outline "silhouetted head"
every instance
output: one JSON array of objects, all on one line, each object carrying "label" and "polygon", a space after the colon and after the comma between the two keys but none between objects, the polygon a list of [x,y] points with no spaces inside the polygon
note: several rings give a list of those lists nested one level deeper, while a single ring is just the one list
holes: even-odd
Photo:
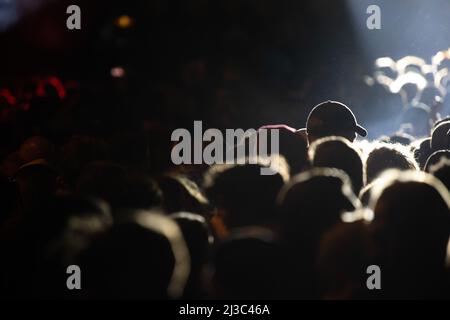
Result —
[{"label": "silhouetted head", "polygon": [[418,104],[410,106],[404,111],[402,122],[410,126],[410,132],[413,136],[418,137],[429,136],[431,128],[430,124],[430,120],[429,107],[422,103],[418,103]]},{"label": "silhouetted head", "polygon": [[357,123],[356,119],[352,111],[348,107],[341,103],[336,101],[331,101],[329,100],[316,105],[311,111],[308,117],[306,126],[309,144],[318,139],[329,136],[338,136],[343,137],[352,142],[356,139],[356,133],[363,137],[367,136],[367,131]]},{"label": "silhouetted head", "polygon": [[72,237],[82,243],[82,238],[90,233],[89,229],[97,230],[98,229],[104,229],[112,224],[112,218],[108,204],[106,202],[94,198],[67,194],[69,195],[59,195],[55,196],[46,204],[45,209],[41,211],[39,216],[34,221],[35,227],[40,230],[36,231],[49,239],[58,239],[64,232],[71,232],[73,235],[65,235],[66,240]]},{"label": "silhouetted head", "polygon": [[82,254],[79,266],[83,272],[83,293],[87,298],[118,299],[156,299],[177,298],[182,295],[189,275],[190,267],[189,253],[180,230],[176,223],[171,219],[154,212],[138,211],[129,220],[118,224],[100,237]]},{"label": "silhouetted head", "polygon": [[447,243],[450,235],[450,196],[444,185],[437,179],[431,175],[420,171],[406,171],[402,172],[396,170],[387,172],[379,179],[383,182],[374,186],[371,196],[370,206],[374,212],[372,226],[382,259],[388,268],[396,268],[427,269],[427,266],[443,266],[445,261]]},{"label": "silhouetted head", "polygon": [[22,143],[19,150],[19,155],[21,164],[26,164],[35,160],[42,159],[49,163],[53,163],[55,159],[55,147],[49,140],[44,137],[40,136],[36,136],[29,138]]},{"label": "silhouetted head", "polygon": [[221,243],[215,251],[212,261],[212,294],[215,299],[274,299],[279,298],[282,293],[282,280],[283,270],[281,261],[282,255],[279,245],[274,241],[273,236],[270,232],[253,232],[246,230],[232,235]]},{"label": "silhouetted head", "polygon": [[424,167],[424,171],[429,172],[431,167],[441,161],[441,159],[450,159],[450,150],[438,150],[440,151],[436,151],[429,156]]},{"label": "silhouetted head", "polygon": [[410,144],[414,139],[414,137],[406,133],[398,132],[384,139],[380,139],[380,141],[388,143],[398,144],[406,146],[410,145]]},{"label": "silhouetted head", "polygon": [[344,172],[336,169],[324,168],[318,168],[300,174],[292,178],[281,190],[277,200],[280,208],[281,230],[283,235],[287,240],[304,239],[309,239],[315,241],[327,230],[336,224],[341,222],[341,215],[347,211],[352,211],[359,207],[359,202],[352,190],[349,178]]},{"label": "silhouetted head", "polygon": [[207,195],[222,215],[226,226],[231,228],[254,225],[270,225],[276,221],[275,208],[275,200],[278,193],[288,176],[280,172],[269,175],[262,175],[261,169],[268,168],[264,165],[260,163],[258,164],[230,165],[217,165],[211,168],[205,177],[205,184]]},{"label": "silhouetted head", "polygon": [[77,183],[77,191],[81,194],[102,199],[108,202],[111,206],[115,215],[119,210],[136,209],[149,209],[159,206],[161,202],[161,194],[159,189],[154,181],[144,176],[138,176],[134,174],[129,174],[124,167],[113,163],[105,162],[92,162],[86,166],[81,173]]},{"label": "silhouetted head", "polygon": [[426,138],[422,140],[421,140],[416,144],[414,144],[414,156],[418,164],[420,169],[423,169],[429,156],[430,156],[432,152],[431,147],[431,138]]},{"label": "silhouetted head", "polygon": [[443,97],[445,94],[443,91],[438,88],[434,86],[428,86],[421,91],[419,93],[418,101],[430,107],[430,109],[435,110],[441,105]]},{"label": "silhouetted head", "polygon": [[439,125],[442,123],[450,121],[450,116],[445,116],[447,117],[444,117],[438,120],[433,123],[432,130],[433,130]]},{"label": "silhouetted head", "polygon": [[432,165],[428,168],[428,172],[437,178],[446,186],[447,190],[450,190],[450,159],[446,157],[443,157],[436,163]]},{"label": "silhouetted head", "polygon": [[448,133],[450,129],[450,121],[444,121],[439,124],[433,129],[431,137],[431,148],[434,153],[434,151],[450,149],[450,140],[448,134]]},{"label": "silhouetted head", "polygon": [[263,129],[267,130],[268,145],[271,145],[271,135],[270,130],[279,130],[279,154],[284,156],[289,165],[290,170],[290,174],[293,175],[300,172],[307,167],[308,162],[307,155],[307,141],[304,136],[298,133],[296,129],[289,127],[285,125],[267,125],[260,128],[259,130]]},{"label": "silhouetted head", "polygon": [[[11,249],[7,261],[2,266],[3,270],[9,270],[8,277],[8,286],[12,293],[20,297],[49,298],[73,298],[78,296],[78,290],[68,290],[65,281],[60,281],[67,278],[66,267],[77,263],[77,257],[92,241],[96,236],[109,228],[112,224],[112,218],[107,205],[100,201],[73,195],[54,196],[40,206],[33,216],[28,217],[20,226],[20,232],[16,233],[17,240],[10,243]],[[23,275],[23,267],[28,271],[27,276]]]},{"label": "silhouetted head", "polygon": [[316,141],[309,147],[309,158],[313,167],[324,167],[335,168],[343,170],[350,178],[354,192],[357,194],[364,185],[363,165],[360,151],[356,148],[347,140],[341,137],[326,137]]},{"label": "silhouetted head", "polygon": [[191,212],[203,215],[207,215],[210,209],[208,200],[195,182],[184,176],[178,175],[166,175],[158,178],[158,184],[162,192],[162,207],[166,213],[172,213],[184,211]]},{"label": "silhouetted head", "polygon": [[369,153],[366,160],[365,166],[366,182],[369,183],[385,170],[389,169],[410,170],[417,170],[418,168],[413,155],[409,148],[400,145],[385,143],[377,143]]},{"label": "silhouetted head", "polygon": [[413,102],[415,98],[418,98],[418,94],[419,90],[417,86],[417,84],[409,82],[403,85],[400,91],[400,94],[402,97],[403,104],[406,106],[411,104],[411,102]]},{"label": "silhouetted head", "polygon": [[357,222],[341,224],[335,226],[324,235],[321,241],[317,260],[318,280],[318,285],[321,299],[358,299],[365,298],[367,276],[366,269],[370,265],[374,254],[374,249],[366,225],[362,220]]}]

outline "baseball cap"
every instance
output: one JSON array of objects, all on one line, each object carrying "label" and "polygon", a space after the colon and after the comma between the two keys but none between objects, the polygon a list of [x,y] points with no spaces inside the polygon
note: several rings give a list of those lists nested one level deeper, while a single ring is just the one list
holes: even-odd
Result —
[{"label": "baseball cap", "polygon": [[348,131],[354,131],[364,138],[367,134],[367,130],[358,124],[354,114],[347,106],[340,102],[328,100],[317,105],[312,109],[307,119],[306,130],[308,134],[319,136],[325,136],[334,135]]}]

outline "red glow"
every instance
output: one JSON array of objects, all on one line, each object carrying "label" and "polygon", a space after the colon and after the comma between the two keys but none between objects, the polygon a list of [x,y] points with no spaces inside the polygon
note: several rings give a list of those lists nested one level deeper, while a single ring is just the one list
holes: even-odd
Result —
[{"label": "red glow", "polygon": [[13,94],[8,89],[4,88],[2,89],[0,89],[0,96],[4,97],[8,104],[12,105],[16,105],[17,101],[17,100]]},{"label": "red glow", "polygon": [[67,94],[66,95],[66,90],[64,86],[60,80],[56,77],[52,76],[47,79],[47,81],[53,86],[54,86],[60,99],[65,99]]},{"label": "red glow", "polygon": [[46,93],[45,88],[45,86],[49,84],[50,85],[56,90],[58,96],[61,100],[65,99],[67,95],[66,90],[64,86],[61,81],[57,77],[53,76],[49,76],[43,80],[39,81],[35,94],[39,97],[45,97]]}]

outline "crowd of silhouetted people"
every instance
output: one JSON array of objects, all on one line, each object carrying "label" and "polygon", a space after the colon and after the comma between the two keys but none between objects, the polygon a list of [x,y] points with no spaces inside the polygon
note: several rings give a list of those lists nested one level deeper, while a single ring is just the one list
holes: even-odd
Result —
[{"label": "crowd of silhouetted people", "polygon": [[[53,78],[53,92],[18,108],[12,96],[5,92],[0,96],[2,141],[10,141],[2,146],[0,186],[0,294],[2,298],[117,299],[409,299],[450,298],[450,277],[448,245],[450,233],[450,118],[443,118],[427,127],[420,135],[395,134],[370,141],[363,139],[368,133],[348,107],[336,101],[326,101],[312,108],[304,129],[292,128],[285,125],[269,125],[262,128],[279,131],[279,154],[255,161],[247,157],[243,164],[185,165],[175,166],[170,161],[171,142],[169,134],[152,122],[135,130],[111,135],[83,130],[83,119],[95,128],[97,113],[76,109],[78,105],[64,105],[63,111],[54,111],[66,93]],[[78,265],[81,271],[81,290],[67,288],[67,266]],[[369,288],[367,268],[374,264],[381,270],[381,288]],[[261,169],[272,163],[273,175],[261,175]],[[77,128],[72,119],[78,115]]]}]

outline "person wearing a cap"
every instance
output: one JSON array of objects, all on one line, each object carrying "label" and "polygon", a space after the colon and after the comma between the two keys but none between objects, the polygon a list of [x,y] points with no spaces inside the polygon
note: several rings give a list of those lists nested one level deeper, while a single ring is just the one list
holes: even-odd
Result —
[{"label": "person wearing a cap", "polygon": [[351,110],[345,105],[339,102],[328,100],[317,105],[312,109],[308,117],[306,125],[306,133],[309,144],[310,144],[316,140],[328,136],[340,136],[345,138],[352,142],[356,139],[356,133],[363,137],[367,135],[366,129],[359,125],[356,120],[355,116]]}]

